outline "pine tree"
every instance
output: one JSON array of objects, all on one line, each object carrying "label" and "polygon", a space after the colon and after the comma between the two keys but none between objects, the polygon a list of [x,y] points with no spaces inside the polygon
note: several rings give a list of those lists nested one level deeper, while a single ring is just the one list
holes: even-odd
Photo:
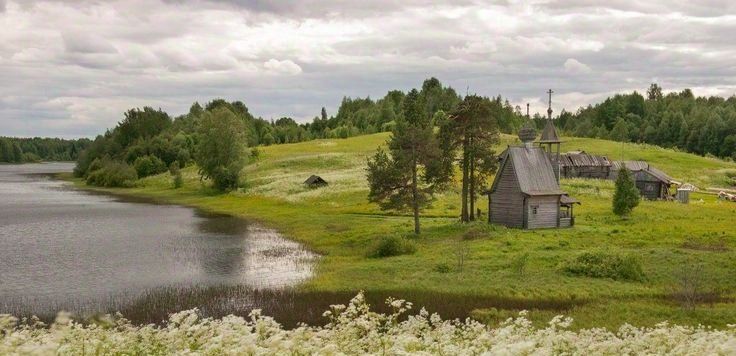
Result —
[{"label": "pine tree", "polygon": [[628,169],[622,167],[619,171],[615,186],[615,192],[613,198],[613,212],[624,219],[627,219],[629,215],[640,202],[640,194],[636,186],[632,176]]},{"label": "pine tree", "polygon": [[493,148],[499,141],[497,122],[493,116],[492,105],[489,99],[474,95],[465,96],[463,101],[453,113],[449,122],[441,127],[441,136],[443,140],[443,147],[459,147],[462,151],[462,159],[459,164],[462,175],[461,208],[461,221],[466,222],[475,219],[475,200],[487,177],[494,173],[497,167],[497,160]]},{"label": "pine tree", "polygon": [[451,164],[447,164],[449,158],[444,156],[432,127],[430,117],[426,114],[418,91],[412,90],[407,95],[403,105],[403,115],[399,118],[387,143],[389,152],[379,148],[375,155],[368,160],[367,177],[370,186],[369,201],[379,203],[382,210],[402,210],[410,207],[413,213],[415,234],[420,234],[420,223],[419,218],[420,210],[429,203],[435,191],[445,186],[451,180]]}]

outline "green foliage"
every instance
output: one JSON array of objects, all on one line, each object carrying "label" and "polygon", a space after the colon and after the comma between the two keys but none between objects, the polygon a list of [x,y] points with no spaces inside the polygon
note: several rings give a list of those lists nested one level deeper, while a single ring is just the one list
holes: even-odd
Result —
[{"label": "green foliage", "polygon": [[416,246],[410,241],[404,238],[393,236],[388,236],[380,239],[371,250],[368,255],[369,257],[376,258],[382,258],[403,255],[416,253]]},{"label": "green foliage", "polygon": [[173,178],[173,185],[175,189],[181,188],[183,185],[183,179],[179,163],[178,162],[174,162],[170,165],[169,170],[170,174]]},{"label": "green foliage", "polygon": [[26,138],[0,137],[0,162],[7,163],[37,162],[42,161],[72,161],[77,159],[80,152],[86,148],[91,142],[89,139],[68,140],[53,138]]},{"label": "green foliage", "polygon": [[645,277],[640,261],[636,257],[629,255],[623,256],[601,252],[584,252],[573,259],[563,263],[562,270],[567,274],[575,276],[582,276],[596,278],[609,278],[614,280],[637,281],[643,281]]},{"label": "green foliage", "polygon": [[138,177],[141,178],[165,172],[167,168],[164,162],[156,156],[151,156],[147,155],[145,156],[139,157],[135,160],[133,165],[136,171]]},{"label": "green foliage", "polygon": [[643,142],[669,148],[673,147],[701,155],[711,154],[718,157],[736,157],[736,97],[725,98],[719,97],[695,97],[689,89],[664,95],[661,87],[652,83],[645,98],[637,92],[629,94],[617,94],[596,105],[581,109],[575,114],[560,115],[557,125],[566,131],[582,137],[609,137],[618,141]]},{"label": "green foliage", "polygon": [[123,162],[108,160],[97,160],[92,166],[94,169],[90,171],[86,179],[87,184],[105,187],[131,187],[138,178],[138,177],[134,168]]},{"label": "green foliage", "polygon": [[410,208],[413,212],[415,224],[414,229],[415,234],[420,234],[419,215],[420,209],[427,205],[435,191],[445,186],[451,179],[451,170],[444,167],[451,166],[452,155],[441,149],[428,116],[424,114],[422,98],[417,90],[411,90],[403,100],[404,115],[398,121],[387,144],[390,151],[390,156],[380,147],[373,157],[368,160],[367,177],[370,188],[368,196],[370,201],[378,203],[383,210],[399,210]]},{"label": "green foliage", "polygon": [[229,190],[237,188],[241,171],[246,161],[243,130],[243,124],[233,112],[226,108],[220,107],[211,112],[206,112],[201,120],[198,135],[199,144],[197,148],[196,162],[199,167],[199,173],[203,179],[211,179],[218,190]]},{"label": "green foliage", "polygon": [[436,272],[441,273],[447,273],[451,272],[451,267],[446,263],[439,263],[432,269]]},{"label": "green foliage", "polygon": [[613,212],[617,215],[625,218],[628,217],[635,207],[639,205],[641,199],[639,191],[636,186],[633,178],[628,169],[622,167],[619,171],[615,186],[616,187],[612,202],[613,204]]},{"label": "green foliage", "polygon": [[[454,158],[456,148],[461,150],[462,158],[459,164],[462,175],[461,214],[461,221],[465,222],[476,219],[475,203],[478,193],[482,189],[481,184],[496,171],[498,163],[493,147],[499,142],[499,132],[494,114],[494,107],[490,99],[474,95],[470,95],[465,97],[449,119],[442,120],[440,116],[440,140],[445,156]],[[447,160],[445,167],[439,168],[445,171],[452,171],[451,160]]]}]

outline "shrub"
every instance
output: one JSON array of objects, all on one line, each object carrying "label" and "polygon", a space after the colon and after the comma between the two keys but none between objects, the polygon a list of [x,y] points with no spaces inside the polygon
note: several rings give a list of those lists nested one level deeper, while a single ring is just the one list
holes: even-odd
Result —
[{"label": "shrub", "polygon": [[133,165],[139,178],[141,178],[161,173],[167,170],[165,163],[162,160],[155,156],[146,155],[141,157],[136,158]]},{"label": "shrub", "polygon": [[173,178],[173,185],[175,189],[181,188],[183,185],[183,180],[179,164],[176,160],[170,165],[169,171]]},{"label": "shrub", "polygon": [[610,254],[602,252],[586,252],[569,261],[563,263],[562,270],[567,274],[575,276],[583,276],[595,278],[608,278],[617,280],[642,281],[645,277],[639,260],[632,256],[622,256],[615,254]]},{"label": "shrub", "polygon": [[122,162],[106,160],[100,163],[101,168],[90,171],[86,179],[86,184],[107,187],[128,187],[132,186],[138,177],[134,168],[127,164]]},{"label": "shrub", "polygon": [[451,270],[450,266],[446,263],[440,263],[435,266],[433,270],[436,272],[441,273],[449,273]]},{"label": "shrub", "polygon": [[615,183],[615,192],[613,198],[613,212],[617,215],[625,219],[626,219],[633,210],[640,203],[640,194],[637,188],[633,177],[627,168],[623,168],[619,170],[617,179]]},{"label": "shrub", "polygon": [[512,260],[509,266],[511,270],[515,275],[520,276],[524,275],[528,263],[529,255],[527,252],[518,256]]},{"label": "shrub", "polygon": [[414,244],[406,239],[394,236],[389,236],[381,239],[372,249],[369,254],[369,257],[377,258],[381,258],[402,255],[415,253],[416,249]]}]

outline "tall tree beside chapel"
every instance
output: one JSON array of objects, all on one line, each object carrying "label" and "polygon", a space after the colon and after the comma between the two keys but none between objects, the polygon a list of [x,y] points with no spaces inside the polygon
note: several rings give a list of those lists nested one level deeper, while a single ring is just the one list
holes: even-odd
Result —
[{"label": "tall tree beside chapel", "polygon": [[475,202],[479,191],[489,176],[497,170],[497,160],[493,148],[499,141],[499,131],[493,113],[493,105],[489,99],[475,95],[470,95],[465,97],[463,101],[451,115],[446,124],[442,126],[440,135],[445,141],[444,146],[459,148],[462,154],[459,163],[462,174],[461,215],[461,220],[465,222],[475,219]]},{"label": "tall tree beside chapel", "polygon": [[382,210],[403,210],[409,208],[413,212],[415,234],[420,234],[420,210],[430,202],[435,191],[444,187],[451,180],[451,165],[446,163],[452,158],[444,156],[429,117],[424,109],[424,104],[417,90],[411,90],[403,101],[403,115],[398,118],[390,138],[387,142],[388,152],[380,147],[374,156],[368,160],[367,177],[370,186],[369,201],[379,203]]}]

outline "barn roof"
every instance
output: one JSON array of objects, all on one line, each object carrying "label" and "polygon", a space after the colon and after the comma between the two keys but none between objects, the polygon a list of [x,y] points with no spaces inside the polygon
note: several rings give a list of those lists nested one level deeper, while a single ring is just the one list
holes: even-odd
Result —
[{"label": "barn roof", "polygon": [[542,132],[541,138],[540,138],[539,142],[544,143],[557,143],[561,142],[557,133],[554,125],[552,120],[548,119]]},{"label": "barn roof", "polygon": [[315,184],[326,184],[327,182],[323,179],[320,177],[316,175],[311,175],[308,179],[304,181],[304,184],[310,185]]},{"label": "barn roof", "polygon": [[[525,195],[561,195],[565,193],[561,190],[557,182],[552,165],[547,156],[545,151],[540,147],[509,147],[502,154],[502,161],[501,165],[502,169],[509,161],[513,162],[513,166],[520,189]],[[494,180],[491,191],[495,190],[498,180]]]},{"label": "barn roof", "polygon": [[615,170],[620,170],[624,166],[629,170],[633,172],[644,171],[648,173],[659,180],[668,183],[668,184],[674,182],[672,178],[662,171],[649,165],[646,161],[614,161],[612,167]]},{"label": "barn roof", "polygon": [[562,166],[585,167],[610,167],[612,164],[607,157],[603,156],[591,155],[584,152],[579,153],[569,153],[561,155],[560,162]]}]

